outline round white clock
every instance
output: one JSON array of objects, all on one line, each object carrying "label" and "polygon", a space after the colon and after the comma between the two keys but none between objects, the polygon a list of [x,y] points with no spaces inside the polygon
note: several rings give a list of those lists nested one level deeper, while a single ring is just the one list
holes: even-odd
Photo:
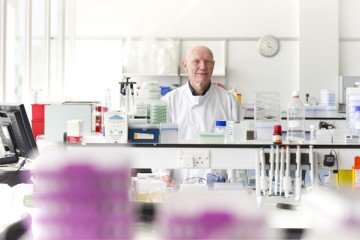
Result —
[{"label": "round white clock", "polygon": [[279,40],[275,37],[268,35],[260,38],[258,42],[258,50],[261,55],[267,57],[272,57],[276,55],[279,52],[280,46]]}]

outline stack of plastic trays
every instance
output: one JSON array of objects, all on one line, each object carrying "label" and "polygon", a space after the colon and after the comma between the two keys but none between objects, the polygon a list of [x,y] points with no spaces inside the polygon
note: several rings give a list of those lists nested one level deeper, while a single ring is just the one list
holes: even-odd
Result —
[{"label": "stack of plastic trays", "polygon": [[165,101],[157,100],[152,100],[150,103],[150,122],[151,124],[155,124],[166,123],[167,121],[167,104]]},{"label": "stack of plastic trays", "polygon": [[158,82],[154,81],[152,81],[148,83],[148,98],[151,99],[160,99],[161,95],[160,94],[160,88]]},{"label": "stack of plastic trays", "polygon": [[281,118],[280,93],[256,93],[255,95],[254,122],[255,120],[256,140],[272,141],[273,126],[281,123]]},{"label": "stack of plastic trays", "polygon": [[360,88],[347,88],[346,91],[346,119],[347,129],[353,129],[354,122],[353,121],[355,113],[355,108],[356,106],[360,106]]},{"label": "stack of plastic trays", "polygon": [[34,222],[38,225],[39,235],[37,239],[51,239],[55,240],[74,239],[132,239],[133,214],[129,203],[128,184],[130,178],[128,167],[116,167],[113,163],[111,167],[104,168],[94,165],[95,160],[104,163],[107,159],[97,159],[85,158],[79,161],[72,157],[65,159],[66,164],[61,164],[56,168],[47,168],[41,167],[35,171],[37,193],[36,194],[36,200],[40,211]]}]

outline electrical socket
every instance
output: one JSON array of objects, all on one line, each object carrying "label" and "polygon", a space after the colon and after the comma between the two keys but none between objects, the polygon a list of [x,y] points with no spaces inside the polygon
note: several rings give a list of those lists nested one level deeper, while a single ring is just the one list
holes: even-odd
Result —
[{"label": "electrical socket", "polygon": [[182,168],[210,168],[210,161],[209,150],[196,151],[184,150],[179,150],[178,153],[178,157],[179,167]]}]

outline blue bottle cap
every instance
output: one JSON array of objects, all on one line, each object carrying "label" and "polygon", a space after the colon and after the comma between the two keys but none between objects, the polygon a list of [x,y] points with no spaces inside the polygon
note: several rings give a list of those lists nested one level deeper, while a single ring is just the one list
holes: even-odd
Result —
[{"label": "blue bottle cap", "polygon": [[226,121],[224,120],[218,120],[217,122],[216,120],[216,124],[217,128],[218,126],[222,126],[225,127],[226,125]]},{"label": "blue bottle cap", "polygon": [[360,111],[360,106],[355,106],[355,111]]}]

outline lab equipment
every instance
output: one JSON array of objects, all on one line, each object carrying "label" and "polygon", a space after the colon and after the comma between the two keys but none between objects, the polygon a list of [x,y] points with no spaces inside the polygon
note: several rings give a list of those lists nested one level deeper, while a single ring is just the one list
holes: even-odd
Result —
[{"label": "lab equipment", "polygon": [[160,142],[163,143],[178,143],[178,125],[175,123],[160,123]]},{"label": "lab equipment", "polygon": [[286,152],[285,156],[286,158],[285,163],[286,161],[285,169],[285,173],[283,179],[283,190],[285,194],[285,197],[288,198],[291,190],[291,185],[290,168],[290,148],[287,144],[286,148]]},{"label": "lab equipment", "polygon": [[301,160],[300,145],[297,145],[296,154],[296,163],[295,180],[295,200],[300,200],[301,192],[301,181],[302,183],[301,174]]},{"label": "lab equipment", "polygon": [[260,175],[260,184],[261,190],[263,195],[266,195],[266,192],[268,188],[267,185],[267,178],[265,168],[266,170],[265,159],[265,154],[264,149],[261,149],[260,152],[260,164],[261,168]]},{"label": "lab equipment", "polygon": [[355,156],[354,160],[354,164],[352,168],[352,183],[353,189],[359,190],[360,188],[360,158],[359,156]]},{"label": "lab equipment", "polygon": [[128,142],[133,143],[159,143],[160,132],[159,128],[159,124],[129,124],[129,129]]},{"label": "lab equipment", "polygon": [[160,100],[151,100],[150,105],[150,123],[153,124],[167,123],[167,119],[168,107],[167,102]]},{"label": "lab equipment", "polygon": [[285,166],[284,167],[285,163],[285,148],[283,147],[281,147],[280,154],[280,164],[279,179],[280,185],[279,192],[281,196],[283,192],[283,182]]},{"label": "lab equipment", "polygon": [[276,144],[282,144],[282,130],[281,125],[274,125],[273,139],[273,143]]},{"label": "lab equipment", "polygon": [[280,158],[279,145],[276,145],[275,156],[275,174],[274,181],[275,179],[274,186],[274,191],[275,189],[274,194],[277,195],[278,195],[279,185],[279,178],[280,164],[279,166],[280,162]]},{"label": "lab equipment", "polygon": [[274,147],[272,144],[271,147],[269,155],[269,161],[270,165],[269,174],[269,194],[268,194],[269,196],[273,194],[273,185],[274,169]]},{"label": "lab equipment", "polygon": [[0,165],[8,163],[14,163],[18,162],[19,157],[30,158],[39,156],[38,149],[30,124],[26,111],[24,104],[0,104],[0,135],[2,144],[5,148],[6,152],[5,156],[0,158]]},{"label": "lab equipment", "polygon": [[315,167],[313,151],[313,147],[311,144],[309,147],[309,155],[310,171],[310,176],[311,186],[314,187],[315,185]]},{"label": "lab equipment", "polygon": [[292,96],[292,98],[287,108],[287,117],[288,127],[286,139],[290,142],[295,142],[300,143],[305,140],[305,109],[303,104],[299,96],[299,92],[297,91],[293,91]]},{"label": "lab equipment", "polygon": [[215,132],[220,133],[221,133],[225,134],[226,130],[226,121],[224,120],[217,120],[215,123]]},{"label": "lab equipment", "polygon": [[200,132],[200,143],[209,144],[223,144],[225,140],[225,136],[224,133],[212,132],[207,132],[204,131]]},{"label": "lab equipment", "polygon": [[280,93],[255,93],[255,109],[254,114],[255,130],[256,140],[272,141],[273,132],[274,126],[280,124],[281,120]]},{"label": "lab equipment", "polygon": [[310,143],[315,143],[316,141],[316,132],[315,125],[312,124],[308,127],[310,127]]},{"label": "lab equipment", "polygon": [[353,121],[351,132],[354,136],[354,134],[359,135],[360,135],[360,106],[355,106],[355,111],[354,116],[352,121]]},{"label": "lab equipment", "polygon": [[[137,83],[130,80],[132,78],[128,77],[124,77],[122,81],[119,82],[120,86],[120,110],[127,113],[130,113],[134,111],[133,108],[135,107],[134,92],[134,84],[136,84]],[[130,94],[131,96],[131,103],[130,100]]]}]

